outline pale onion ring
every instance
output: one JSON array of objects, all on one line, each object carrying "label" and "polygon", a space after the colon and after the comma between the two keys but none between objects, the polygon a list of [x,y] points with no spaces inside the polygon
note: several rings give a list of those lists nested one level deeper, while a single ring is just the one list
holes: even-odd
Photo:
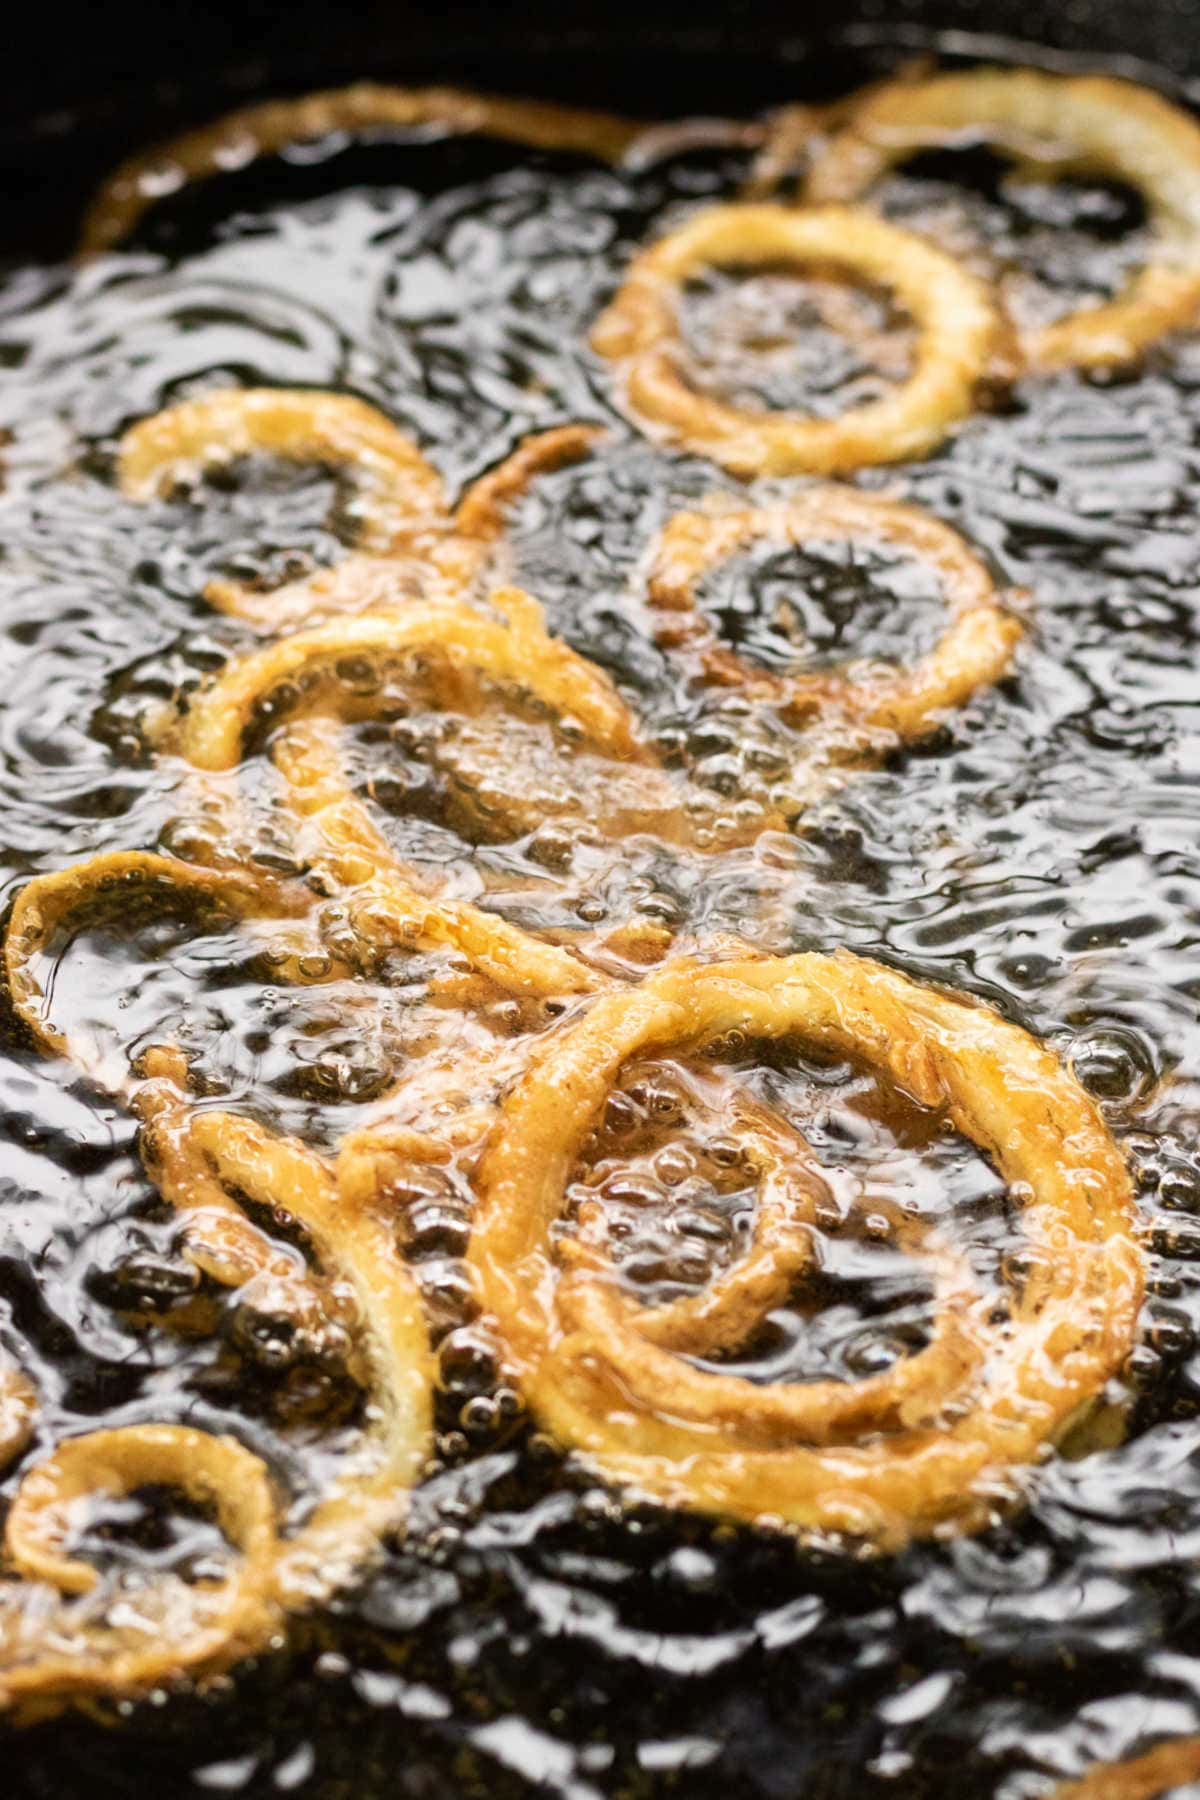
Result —
[{"label": "pale onion ring", "polygon": [[[923,240],[860,209],[833,206],[798,210],[766,203],[716,206],[701,212],[636,256],[617,295],[592,329],[592,347],[621,366],[632,412],[674,443],[709,456],[736,474],[748,477],[801,473],[833,474],[931,452],[972,409],[978,385],[1001,335],[1001,319],[985,285]],[[702,395],[689,384],[680,365],[681,339],[674,298],[686,278],[707,266],[737,267],[778,261],[843,269],[891,291],[919,326],[914,371],[886,397],[827,420],[786,412],[752,412]]]},{"label": "pale onion ring", "polygon": [[1086,1771],[1082,1777],[1062,1783],[1051,1790],[1047,1800],[1158,1800],[1180,1787],[1200,1780],[1200,1736],[1162,1743],[1148,1752],[1124,1762],[1096,1765]]},{"label": "pale onion ring", "polygon": [[805,195],[810,203],[858,200],[884,172],[920,148],[985,141],[1052,169],[1066,167],[1123,181],[1145,196],[1156,238],[1151,257],[1113,301],[1076,310],[1055,323],[1018,334],[1024,366],[1035,372],[1071,366],[1111,368],[1134,360],[1164,334],[1193,323],[1200,308],[1200,125],[1180,108],[1143,86],[1106,75],[1073,76],[1032,69],[985,68],[885,83],[867,93],[810,168]]},{"label": "pale onion ring", "polygon": [[[723,964],[671,963],[634,990],[602,996],[585,1016],[544,1045],[504,1106],[477,1173],[478,1203],[469,1252],[483,1306],[496,1322],[515,1377],[543,1427],[609,1479],[664,1502],[736,1518],[775,1521],[806,1535],[846,1534],[881,1548],[942,1528],[980,1529],[996,1505],[1013,1499],[1024,1470],[1040,1458],[1121,1367],[1135,1340],[1144,1277],[1128,1174],[1097,1108],[1045,1048],[983,1006],[946,997],[868,961],[841,953]],[[638,1406],[608,1363],[604,1339],[564,1335],[552,1275],[550,1237],[575,1159],[623,1064],[636,1054],[720,1037],[730,1030],[775,1038],[798,1033],[822,1047],[860,1057],[927,1107],[946,1107],[950,1121],[986,1150],[1018,1193],[1032,1265],[1007,1327],[976,1323],[988,1355],[983,1374],[938,1428],[907,1429],[829,1444],[765,1449],[732,1418],[719,1430],[673,1417],[669,1390],[652,1409]]]},{"label": "pale onion ring", "polygon": [[84,218],[79,247],[81,257],[104,253],[119,244],[153,203],[190,182],[244,168],[263,156],[338,132],[355,133],[428,127],[444,135],[486,135],[538,149],[567,151],[618,164],[646,130],[645,123],[597,111],[442,87],[408,88],[362,81],[346,87],[251,105],[126,160],[102,185]]},{"label": "pale onion ring", "polygon": [[[953,529],[921,509],[842,486],[810,489],[775,505],[745,509],[679,513],[668,521],[654,550],[647,595],[661,620],[658,642],[694,653],[709,678],[764,694],[794,715],[831,714],[911,740],[928,731],[939,715],[962,705],[979,689],[999,681],[1007,671],[1024,626],[1006,607],[982,561]],[[872,541],[911,552],[939,575],[951,623],[933,651],[912,666],[857,678],[843,669],[784,675],[753,666],[722,644],[696,604],[696,585],[705,572],[757,541],[799,545],[848,539]]]},{"label": "pale onion ring", "polygon": [[144,418],[124,432],[117,453],[117,478],[123,494],[144,502],[173,485],[252,454],[274,454],[296,463],[325,465],[353,473],[361,491],[361,538],[367,548],[386,554],[412,534],[444,522],[447,508],[441,478],[414,443],[380,411],[354,395],[306,389],[251,388],[218,390]]},{"label": "pale onion ring", "polygon": [[[180,726],[175,747],[200,772],[236,768],[254,704],[277,687],[339,657],[389,658],[429,651],[470,673],[481,673],[529,692],[558,715],[573,718],[600,749],[626,761],[649,761],[626,708],[606,677],[548,633],[538,604],[516,588],[493,593],[496,618],[458,603],[416,604],[401,612],[363,614],[292,636],[234,663],[194,701]],[[354,891],[355,920],[379,940],[452,945],[508,991],[550,995],[586,991],[597,986],[597,977],[567,950],[548,944],[467,902],[435,899],[417,888],[347,781],[337,749],[335,723],[319,716],[300,721],[278,738],[273,754],[288,786],[290,803],[298,818],[313,820],[319,840],[317,864],[337,886]]]}]

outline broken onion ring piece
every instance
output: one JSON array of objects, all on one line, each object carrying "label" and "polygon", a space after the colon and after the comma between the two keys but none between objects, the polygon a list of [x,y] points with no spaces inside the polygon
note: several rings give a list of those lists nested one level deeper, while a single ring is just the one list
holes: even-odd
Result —
[{"label": "broken onion ring piece", "polygon": [[[699,213],[636,256],[618,293],[592,329],[592,347],[621,366],[631,411],[680,446],[709,456],[738,475],[832,474],[923,455],[937,447],[951,428],[972,410],[978,384],[1001,335],[1002,319],[984,283],[918,237],[861,209],[833,206],[798,210],[767,203],[716,206]],[[772,262],[837,268],[890,290],[919,326],[914,372],[885,397],[826,420],[788,412],[750,411],[701,394],[686,380],[675,300],[682,282],[707,267],[747,267]]]}]

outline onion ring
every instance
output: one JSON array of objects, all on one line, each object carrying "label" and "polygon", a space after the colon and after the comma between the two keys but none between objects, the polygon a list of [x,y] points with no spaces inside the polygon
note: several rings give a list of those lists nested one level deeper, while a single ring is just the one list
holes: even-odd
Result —
[{"label": "onion ring", "polygon": [[734,1125],[744,1155],[761,1182],[751,1251],[694,1296],[649,1309],[619,1292],[604,1264],[577,1239],[567,1239],[561,1253],[571,1270],[561,1279],[555,1299],[568,1336],[559,1353],[569,1359],[574,1338],[585,1357],[592,1343],[603,1343],[605,1364],[639,1407],[653,1409],[669,1394],[670,1415],[769,1443],[798,1439],[817,1444],[838,1441],[844,1434],[915,1423],[937,1413],[979,1362],[979,1348],[961,1319],[972,1297],[964,1261],[943,1249],[934,1252],[936,1322],[930,1344],[879,1374],[853,1383],[830,1380],[761,1386],[743,1377],[697,1370],[676,1352],[707,1354],[736,1347],[756,1328],[772,1305],[781,1303],[812,1260],[811,1226],[816,1204],[828,1192],[811,1168],[811,1151],[801,1135],[740,1094],[734,1108]]},{"label": "onion ring", "polygon": [[[340,657],[390,658],[431,651],[455,667],[517,685],[558,714],[573,719],[602,751],[626,761],[649,761],[628,712],[606,677],[547,633],[539,605],[518,589],[502,589],[491,597],[503,621],[458,603],[415,605],[404,611],[347,618],[283,640],[232,664],[192,705],[179,729],[177,749],[199,771],[230,770],[240,758],[243,737],[255,704],[285,681],[298,682],[321,664]],[[282,735],[274,750],[296,815],[314,821],[320,843],[319,866],[338,886],[354,890],[358,924],[391,942],[453,945],[508,991],[545,994],[588,991],[597,978],[566,950],[540,940],[466,902],[436,900],[418,890],[350,786],[340,763],[331,721],[312,718]]]},{"label": "onion ring", "polygon": [[445,498],[440,476],[419,450],[381,411],[352,395],[305,389],[252,388],[219,390],[144,418],[123,434],[117,453],[117,479],[124,494],[142,502],[176,484],[255,453],[275,454],[297,463],[316,463],[354,472],[361,490],[362,538],[366,547],[386,555],[415,530],[445,519]]},{"label": "onion ring", "polygon": [[[681,645],[696,654],[709,678],[764,693],[792,714],[830,713],[911,740],[928,731],[939,715],[966,702],[977,689],[997,682],[1007,671],[1024,626],[1005,607],[983,563],[955,531],[923,510],[848,488],[826,487],[806,491],[772,507],[677,514],[668,522],[656,546],[648,586],[648,599],[664,618],[658,641],[674,649]],[[952,619],[935,649],[913,666],[859,679],[840,669],[810,673],[778,674],[749,664],[721,642],[698,609],[695,584],[708,569],[760,539],[791,544],[862,538],[910,551],[938,572]]]},{"label": "onion ring", "polygon": [[152,203],[190,182],[243,168],[260,158],[333,133],[429,127],[445,135],[485,135],[538,149],[567,151],[618,164],[646,129],[645,123],[602,112],[442,87],[410,88],[363,82],[302,97],[256,103],[126,160],[102,186],[85,215],[78,251],[83,258],[103,253],[121,243]]},{"label": "onion ring", "polygon": [[205,586],[205,599],[220,610],[276,634],[328,615],[394,603],[406,591],[451,598],[469,588],[483,570],[490,550],[503,533],[506,510],[538,474],[581,460],[605,433],[603,427],[573,423],[530,435],[506,458],[469,487],[451,518],[440,476],[415,445],[378,410],[351,395],[316,390],[232,389],[219,391],[150,416],[125,431],[118,450],[117,479],[126,497],[146,501],[171,485],[253,453],[269,453],[297,463],[318,463],[353,471],[358,481],[362,513],[360,534],[365,552],[267,593],[242,582],[216,578]]},{"label": "onion ring", "polygon": [[[716,206],[699,213],[635,258],[617,295],[593,328],[592,347],[622,366],[631,410],[676,444],[709,456],[739,476],[830,474],[919,456],[935,448],[973,406],[975,391],[1001,333],[1001,318],[984,284],[919,238],[860,209],[830,206],[799,211],[767,203]],[[708,266],[737,267],[772,261],[829,266],[848,270],[893,292],[920,327],[913,374],[886,397],[827,420],[791,413],[752,412],[702,395],[688,384],[679,366],[681,343],[673,296],[687,277]]]},{"label": "onion ring", "polygon": [[144,1125],[142,1152],[162,1195],[180,1213],[186,1255],[200,1271],[228,1288],[257,1287],[247,1298],[263,1293],[299,1327],[324,1316],[324,1305],[298,1256],[277,1246],[247,1218],[203,1159],[197,1159],[187,1124],[186,1063],[180,1051],[159,1045],[145,1054],[139,1075],[113,1070],[85,1044],[59,1031],[50,1016],[49,997],[35,970],[38,959],[47,955],[53,935],[70,931],[73,918],[97,898],[127,895],[134,887],[162,894],[188,893],[228,908],[244,919],[279,921],[302,933],[289,956],[276,962],[281,979],[305,980],[304,969],[330,974],[332,965],[312,927],[296,916],[311,906],[311,897],[268,877],[204,869],[146,852],[113,852],[30,881],[17,896],[4,938],[4,967],[13,1008],[45,1051],[64,1058],[136,1112]]},{"label": "onion ring", "polygon": [[833,137],[809,171],[805,199],[818,203],[858,200],[879,176],[918,148],[983,140],[1050,167],[1091,172],[1127,183],[1146,197],[1154,232],[1154,249],[1149,261],[1111,302],[1079,309],[1052,324],[1019,334],[1023,364],[1032,372],[1067,367],[1115,367],[1131,362],[1166,333],[1193,322],[1200,304],[1200,125],[1182,110],[1143,86],[1107,75],[1069,76],[1031,69],[984,68],[883,84],[871,90],[851,112],[848,125]]},{"label": "onion ring", "polygon": [[214,1507],[222,1532],[239,1554],[234,1570],[224,1581],[187,1588],[188,1616],[181,1618],[177,1594],[168,1636],[144,1626],[140,1642],[62,1604],[50,1620],[0,1616],[0,1707],[36,1697],[42,1702],[98,1693],[131,1694],[202,1666],[212,1671],[258,1646],[277,1625],[279,1614],[273,1598],[273,1565],[277,1547],[273,1498],[265,1464],[233,1439],[175,1425],[144,1425],[92,1432],[64,1442],[24,1477],[6,1521],[5,1546],[11,1564],[27,1580],[50,1584],[66,1595],[86,1594],[98,1581],[94,1569],[65,1552],[72,1505],[99,1494],[122,1496],[150,1483],[168,1485]]},{"label": "onion ring", "polygon": [[[478,1204],[469,1251],[482,1305],[497,1322],[515,1377],[543,1426],[606,1478],[668,1503],[741,1519],[769,1519],[806,1535],[846,1534],[881,1549],[942,1528],[979,1529],[996,1503],[1012,1499],[1020,1471],[1040,1458],[1120,1367],[1134,1342],[1144,1277],[1128,1174],[1097,1108],[1043,1046],[981,1005],[942,996],[864,959],[841,953],[723,964],[670,963],[635,990],[607,995],[542,1049],[504,1106],[478,1170]],[[938,1426],[906,1426],[865,1439],[843,1432],[835,1442],[768,1447],[738,1415],[700,1422],[676,1415],[670,1386],[642,1407],[612,1364],[606,1337],[564,1330],[550,1267],[550,1229],[560,1213],[570,1169],[624,1061],[643,1051],[713,1039],[733,1029],[774,1037],[798,1033],[822,1046],[864,1058],[926,1107],[946,1107],[951,1122],[989,1152],[1003,1175],[1023,1193],[1022,1220],[1033,1257],[1024,1288],[1010,1294],[1011,1324],[994,1327],[974,1313],[969,1328],[987,1352],[984,1370]]]}]

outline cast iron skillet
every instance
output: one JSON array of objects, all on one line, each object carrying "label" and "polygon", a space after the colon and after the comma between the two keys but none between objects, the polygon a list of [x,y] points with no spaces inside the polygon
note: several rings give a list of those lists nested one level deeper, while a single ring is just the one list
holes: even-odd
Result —
[{"label": "cast iron skillet", "polygon": [[[419,81],[433,79],[597,104],[652,116],[751,110],[813,90],[840,92],[860,66],[856,46],[875,40],[927,42],[929,32],[961,33],[954,47],[985,56],[993,39],[1019,39],[1084,60],[1128,58],[1131,74],[1168,69],[1181,84],[1200,76],[1192,0],[990,0],[986,8],[957,0],[818,0],[752,8],[682,3],[637,9],[534,0],[480,6],[451,0],[410,10],[392,3],[355,7],[300,0],[288,7],[252,0],[228,12],[178,3],[28,10],[21,22],[29,37],[23,56],[0,59],[0,188],[5,197],[1,254],[56,253],[66,248],[97,175],[131,150],[263,91],[289,92],[357,77]],[[531,1786],[492,1765],[486,1779],[454,1757],[431,1720],[374,1706],[360,1710],[334,1668],[316,1683],[269,1663],[240,1679],[236,1710],[180,1699],[127,1735],[73,1717],[4,1746],[0,1791],[15,1797],[75,1793],[126,1799],[135,1792],[170,1800],[189,1791],[197,1744],[207,1738],[214,1759],[225,1758],[230,1789],[254,1797],[291,1789],[330,1800],[371,1800],[386,1794],[445,1800],[460,1794],[526,1795]],[[754,1791],[786,1800],[863,1800],[875,1793],[918,1795],[918,1789],[879,1783],[866,1770],[848,1718],[838,1767],[779,1766],[780,1743],[764,1742]],[[631,1796],[674,1792],[686,1800],[718,1791],[685,1769],[669,1779],[653,1775],[620,1791]],[[310,1735],[324,1744],[319,1789],[309,1781],[302,1751]],[[725,1692],[723,1713],[757,1717],[753,1693]],[[874,1573],[859,1577],[862,1604],[869,1607]],[[338,1642],[338,1656],[353,1657],[353,1627]],[[588,1791],[568,1783],[544,1789],[569,1796]],[[526,1679],[553,1685],[547,1671],[528,1668]],[[743,1575],[757,1577],[751,1552]]]}]

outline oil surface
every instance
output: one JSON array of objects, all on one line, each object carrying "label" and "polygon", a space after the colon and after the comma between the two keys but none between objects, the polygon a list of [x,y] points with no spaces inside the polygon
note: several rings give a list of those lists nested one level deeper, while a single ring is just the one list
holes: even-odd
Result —
[{"label": "oil surface", "polygon": [[[772,950],[846,945],[988,1001],[1056,1046],[1105,1107],[1132,1160],[1155,1253],[1126,1441],[1047,1464],[1025,1510],[985,1535],[865,1563],[801,1552],[767,1534],[633,1511],[574,1473],[519,1417],[464,1309],[460,1274],[470,1197],[435,1182],[410,1215],[410,1240],[442,1332],[439,1468],[417,1496],[414,1530],[366,1586],[215,1692],[142,1706],[113,1726],[72,1717],[7,1742],[8,1793],[497,1796],[1035,1796],[1056,1776],[1200,1724],[1200,1153],[1200,963],[1200,637],[1194,611],[1200,495],[1200,345],[1181,338],[1119,382],[1069,374],[1024,386],[928,460],[867,479],[958,524],[1005,582],[1029,589],[1033,630],[1012,678],[956,715],[937,737],[816,802],[794,831],[703,858],[659,842],[577,844],[524,816],[528,765],[569,816],[587,776],[545,728],[480,715],[465,743],[421,697],[354,737],[355,768],[408,855],[455,890],[544,930],[604,929],[640,912],[688,935],[735,931]],[[110,453],[124,425],[190,393],[235,382],[352,388],[415,433],[454,491],[534,429],[580,418],[607,423],[611,440],[584,464],[544,477],[512,517],[515,570],[567,642],[611,671],[659,744],[713,804],[731,809],[780,778],[792,746],[776,719],[694,693],[648,637],[639,576],[653,534],[671,512],[731,483],[709,465],[650,446],[624,422],[584,334],[634,247],[703,200],[737,192],[746,159],[712,152],[670,155],[636,176],[454,142],[304,152],[182,196],[154,213],[128,251],[90,266],[15,269],[0,288],[5,484],[0,496],[0,873],[8,896],[30,875],[111,848],[185,845],[177,773],[145,752],[146,715],[251,641],[199,597],[216,572],[272,582],[343,553],[334,484],[258,467],[147,508],[120,499]],[[104,1422],[170,1417],[245,1434],[300,1490],[319,1482],[352,1410],[335,1345],[291,1346],[196,1284],[137,1161],[131,1120],[62,1067],[31,1052],[12,1028],[0,1067],[0,1325],[43,1393],[39,1443]],[[276,988],[228,920],[97,918],[60,961],[55,1014],[123,1054],[172,1024],[207,1081],[278,1128],[332,1143],[447,1023],[428,1019],[420,958],[375,985]],[[574,1194],[606,1205],[624,1277],[653,1299],[687,1291],[735,1251],[752,1203],[697,1072],[666,1063],[632,1069]],[[842,1211],[904,1208],[953,1232],[985,1276],[1014,1243],[1001,1185],[982,1157],[852,1069],[763,1055],[748,1047],[743,1078],[807,1131]],[[902,171],[880,198],[966,254],[1003,254],[1014,308],[1035,319],[1110,289],[1138,247],[1138,207],[1104,188],[1013,186],[965,157]],[[869,296],[833,318],[821,286],[770,272],[694,292],[686,324],[714,389],[834,411],[904,369],[905,333]],[[765,664],[913,654],[937,632],[937,594],[911,565],[821,549],[740,558],[701,590],[721,633]],[[818,1306],[777,1312],[747,1354],[757,1375],[865,1374],[923,1339],[930,1298],[918,1264],[866,1233],[832,1234]],[[195,1571],[215,1549],[206,1521],[128,1507],[99,1521],[89,1551]],[[464,802],[484,772],[492,785],[483,821]]]}]

